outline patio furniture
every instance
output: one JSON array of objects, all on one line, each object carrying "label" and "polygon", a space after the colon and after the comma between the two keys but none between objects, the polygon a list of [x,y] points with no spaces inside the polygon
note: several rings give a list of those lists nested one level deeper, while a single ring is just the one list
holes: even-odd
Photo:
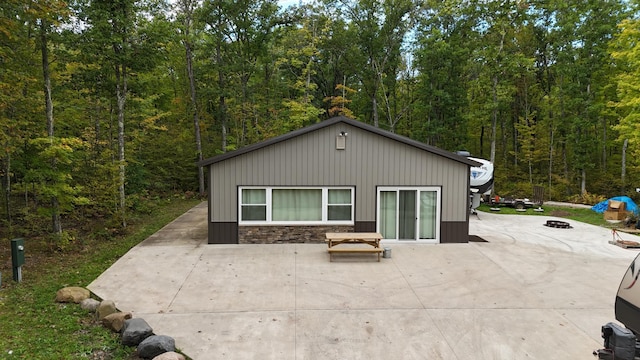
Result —
[{"label": "patio furniture", "polygon": [[[378,257],[378,263],[380,260],[380,255],[383,251],[379,244],[383,236],[379,233],[353,232],[333,233],[326,233],[326,240],[330,257],[330,261],[333,261],[333,253],[377,253]],[[338,247],[335,246],[345,244],[344,246]],[[363,247],[357,246],[361,244],[366,246]]]}]

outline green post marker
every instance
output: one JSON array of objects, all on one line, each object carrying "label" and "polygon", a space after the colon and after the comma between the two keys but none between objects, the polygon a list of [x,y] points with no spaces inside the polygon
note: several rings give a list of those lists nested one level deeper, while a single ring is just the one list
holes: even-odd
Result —
[{"label": "green post marker", "polygon": [[14,281],[18,282],[22,282],[22,273],[21,268],[25,261],[25,256],[24,239],[18,238],[20,239],[15,239],[11,240],[12,268],[13,266],[13,277]]}]

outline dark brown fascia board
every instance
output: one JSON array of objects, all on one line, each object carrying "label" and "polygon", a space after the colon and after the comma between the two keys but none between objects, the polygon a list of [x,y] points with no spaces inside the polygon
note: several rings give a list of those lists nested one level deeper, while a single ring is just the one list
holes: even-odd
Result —
[{"label": "dark brown fascia board", "polygon": [[202,167],[207,166],[244,154],[302,135],[339,123],[344,123],[376,134],[418,148],[473,167],[478,167],[482,164],[467,158],[445,150],[419,142],[415,140],[380,129],[356,120],[353,120],[343,116],[338,116],[276,137],[244,147],[240,149],[205,159],[196,164]]}]

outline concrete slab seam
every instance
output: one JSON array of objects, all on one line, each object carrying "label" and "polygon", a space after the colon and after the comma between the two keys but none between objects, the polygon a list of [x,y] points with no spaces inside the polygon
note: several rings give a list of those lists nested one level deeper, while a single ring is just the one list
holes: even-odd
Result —
[{"label": "concrete slab seam", "polygon": [[414,295],[420,304],[423,310],[424,308],[425,310],[425,306],[420,297],[416,292],[414,286],[411,285],[411,284],[406,277],[405,273],[399,268],[396,261],[392,258],[391,260],[397,270],[401,275],[405,283],[411,290],[411,291]]},{"label": "concrete slab seam", "polygon": [[[560,310],[567,310],[565,309],[550,309],[554,312],[561,318],[565,320],[566,322],[570,324],[587,338],[591,338],[591,337],[580,325],[573,321],[568,317],[560,312]],[[593,310],[591,309],[585,309],[588,310]]]},{"label": "concrete slab seam", "polygon": [[[452,345],[447,338],[431,314],[422,301],[421,297],[416,293],[415,287],[410,284],[404,272],[400,268],[393,257],[391,260],[397,270],[401,275],[407,286],[409,287],[421,306],[421,309],[416,309],[424,312],[434,326],[440,336],[444,341],[451,352],[458,360],[458,357]],[[396,309],[388,309],[390,310],[397,311]],[[382,310],[388,310],[387,308]],[[402,309],[406,311],[408,309]]]},{"label": "concrete slab seam", "polygon": [[178,289],[174,295],[168,306],[167,311],[172,307],[178,295],[182,289],[185,285],[187,281],[190,277],[200,261],[202,261],[203,254],[201,253],[198,258],[198,260],[194,262],[191,269]]},{"label": "concrete slab seam", "polygon": [[294,360],[297,360],[297,353],[296,348],[297,350],[298,326],[298,306],[297,301],[298,297],[297,274],[298,261],[297,263],[298,255],[298,251],[299,243],[294,248],[294,306],[293,310],[294,316],[294,325],[293,323],[294,331]]}]

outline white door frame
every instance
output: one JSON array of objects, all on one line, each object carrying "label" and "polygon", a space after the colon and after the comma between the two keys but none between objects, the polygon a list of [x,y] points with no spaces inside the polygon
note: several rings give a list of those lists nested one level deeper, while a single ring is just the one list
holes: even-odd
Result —
[{"label": "white door frame", "polygon": [[[433,186],[378,186],[376,189],[376,231],[381,232],[380,224],[381,224],[380,218],[381,214],[380,207],[381,203],[380,194],[384,191],[395,191],[397,195],[401,190],[416,191],[416,210],[415,208],[416,220],[415,239],[408,239],[421,243],[439,243],[440,241],[441,204],[441,187]],[[420,199],[419,195],[421,191],[432,192],[436,192],[436,198],[435,231],[435,238],[431,239],[419,239],[420,233],[419,223],[420,215]],[[407,242],[406,239],[400,240],[398,239],[399,227],[399,197],[396,195],[396,237],[393,239],[382,239],[386,242]]]}]

